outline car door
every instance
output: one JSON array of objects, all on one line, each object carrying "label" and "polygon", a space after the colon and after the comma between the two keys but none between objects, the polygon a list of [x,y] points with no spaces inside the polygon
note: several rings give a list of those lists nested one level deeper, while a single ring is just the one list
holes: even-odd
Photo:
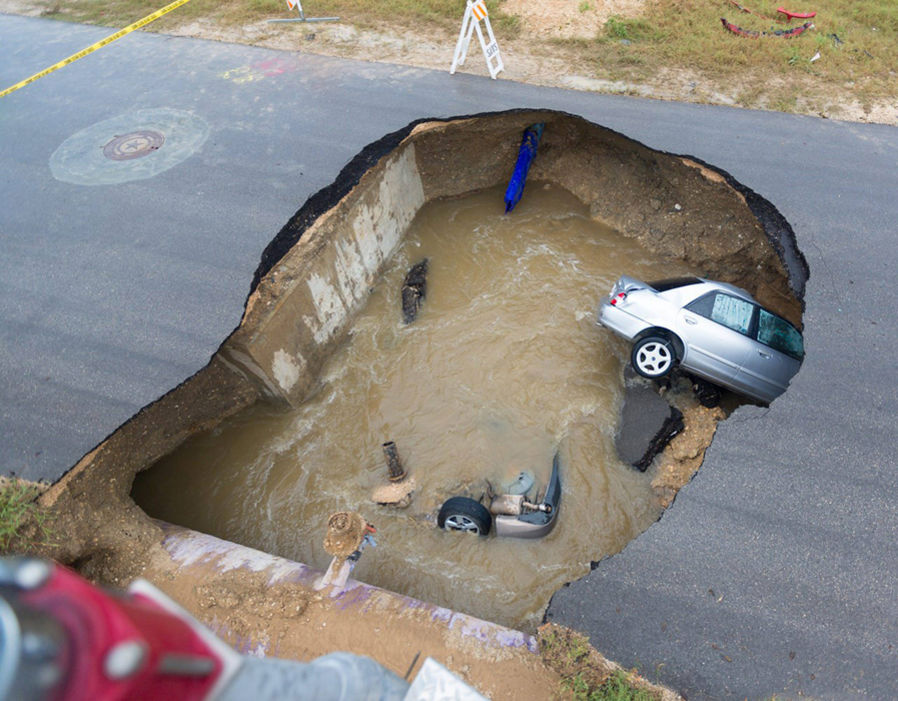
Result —
[{"label": "car door", "polygon": [[754,347],[754,340],[748,335],[752,329],[756,307],[753,303],[722,291],[714,291],[699,298],[680,310],[678,314],[678,330],[686,347],[681,366],[710,380],[738,390],[744,389],[739,377],[739,370]]},{"label": "car door", "polygon": [[754,348],[747,356],[740,371],[739,378],[740,383],[751,388],[753,394],[770,402],[786,390],[792,377],[798,372],[803,354],[803,347],[801,335],[792,325],[776,315],[760,307]]}]

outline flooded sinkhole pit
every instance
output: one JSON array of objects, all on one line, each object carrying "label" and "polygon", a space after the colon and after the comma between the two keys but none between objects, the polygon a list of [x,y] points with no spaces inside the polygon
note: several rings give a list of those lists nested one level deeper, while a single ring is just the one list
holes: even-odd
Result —
[{"label": "flooded sinkhole pit", "polygon": [[[597,303],[624,270],[647,280],[688,273],[685,264],[664,260],[594,219],[580,200],[557,184],[529,182],[525,197],[511,215],[503,215],[503,190],[495,187],[457,198],[433,200],[420,209],[343,342],[326,361],[309,398],[287,412],[262,401],[190,440],[137,478],[132,495],[149,515],[324,569],[330,560],[321,545],[327,517],[337,510],[358,510],[377,527],[377,548],[366,550],[352,576],[369,583],[509,625],[533,627],[556,589],[588,571],[590,563],[617,551],[659,517],[660,507],[651,487],[651,476],[622,463],[614,447],[628,347],[594,322]],[[556,450],[560,453],[563,496],[556,529],[542,540],[480,538],[436,529],[436,515],[443,500],[459,493],[479,498],[486,478],[497,487],[510,484],[524,470],[545,486]],[[403,464],[417,484],[410,507],[400,510],[371,503],[371,493],[387,479],[382,443],[395,440]],[[426,296],[416,321],[403,323],[399,291],[408,268],[426,257],[428,263]]]},{"label": "flooded sinkhole pit", "polygon": [[[595,324],[596,305],[622,274],[649,280],[687,273],[738,285],[771,310],[800,326],[807,267],[790,226],[770,203],[717,169],[689,157],[662,153],[576,116],[542,110],[515,110],[504,113],[415,122],[365,147],[329,185],[308,199],[264,250],[240,322],[205,367],[135,415],[81,460],[40,498],[59,516],[58,531],[67,533],[52,555],[96,580],[115,585],[139,575],[162,582],[179,555],[151,515],[322,568],[331,560],[322,547],[327,520],[332,512],[357,509],[379,528],[377,549],[366,550],[353,577],[500,622],[528,628],[537,622],[553,590],[586,572],[591,563],[619,550],[655,520],[700,463],[722,413],[683,405],[685,428],[643,474],[620,462],[613,445],[634,393],[622,377],[630,345]],[[556,450],[560,456],[563,496],[555,530],[540,541],[477,537],[439,531],[432,522],[443,499],[461,493],[479,497],[487,478],[500,489],[524,470],[545,484]],[[369,498],[387,477],[382,443],[393,440],[418,489],[405,511],[375,505]],[[546,124],[522,202],[505,218],[502,194],[526,129],[537,122]],[[417,321],[404,325],[398,297],[407,270],[428,258],[427,296]],[[659,400],[672,404],[683,384],[678,383]]]}]

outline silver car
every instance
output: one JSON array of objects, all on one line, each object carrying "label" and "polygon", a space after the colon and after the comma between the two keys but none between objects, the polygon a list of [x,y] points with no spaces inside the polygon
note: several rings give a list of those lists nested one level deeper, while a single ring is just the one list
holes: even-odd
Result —
[{"label": "silver car", "polygon": [[665,377],[678,365],[687,372],[765,403],[770,402],[784,392],[800,367],[804,354],[802,334],[788,321],[759,305],[746,291],[729,284],[695,277],[679,278],[648,283],[623,275],[599,306],[598,322],[633,343],[631,362],[636,372],[645,377],[655,379]]}]

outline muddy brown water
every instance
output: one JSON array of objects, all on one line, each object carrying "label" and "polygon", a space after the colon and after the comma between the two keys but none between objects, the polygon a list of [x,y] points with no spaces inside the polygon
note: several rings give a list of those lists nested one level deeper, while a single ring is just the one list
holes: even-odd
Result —
[{"label": "muddy brown water", "polygon": [[[650,486],[650,477],[619,462],[613,443],[623,387],[621,372],[628,346],[594,323],[597,303],[621,272],[648,279],[688,273],[680,264],[659,260],[637,243],[590,219],[585,207],[569,192],[547,184],[529,183],[523,200],[511,215],[503,216],[502,189],[496,188],[457,199],[430,202],[421,209],[342,347],[327,361],[314,394],[298,409],[286,411],[260,403],[186,443],[136,479],[132,496],[150,515],[324,569],[330,561],[322,546],[327,517],[336,510],[357,509],[378,529],[376,548],[366,550],[351,576],[385,588],[505,624],[530,629],[539,622],[554,590],[588,572],[590,562],[619,551],[661,514]],[[544,486],[555,451],[560,451],[563,498],[556,529],[542,541],[484,538],[438,530],[434,523],[441,501],[457,493],[480,497],[487,479],[499,487],[527,470]],[[402,462],[418,484],[412,504],[402,511],[373,504],[368,497],[387,476],[382,443],[395,440]],[[400,285],[409,266],[428,257],[427,295],[416,322],[404,325],[400,308]]]}]

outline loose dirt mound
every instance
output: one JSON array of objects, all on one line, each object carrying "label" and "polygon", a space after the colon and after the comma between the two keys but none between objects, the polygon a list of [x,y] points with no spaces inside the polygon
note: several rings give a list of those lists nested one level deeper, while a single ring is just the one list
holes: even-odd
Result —
[{"label": "loose dirt mound", "polygon": [[541,2],[532,2],[528,0],[506,0],[501,9],[508,14],[520,16],[522,23],[522,37],[574,39],[590,39],[595,37],[609,17],[616,15],[627,17],[635,17],[641,15],[646,0],[573,0],[545,0]]}]

